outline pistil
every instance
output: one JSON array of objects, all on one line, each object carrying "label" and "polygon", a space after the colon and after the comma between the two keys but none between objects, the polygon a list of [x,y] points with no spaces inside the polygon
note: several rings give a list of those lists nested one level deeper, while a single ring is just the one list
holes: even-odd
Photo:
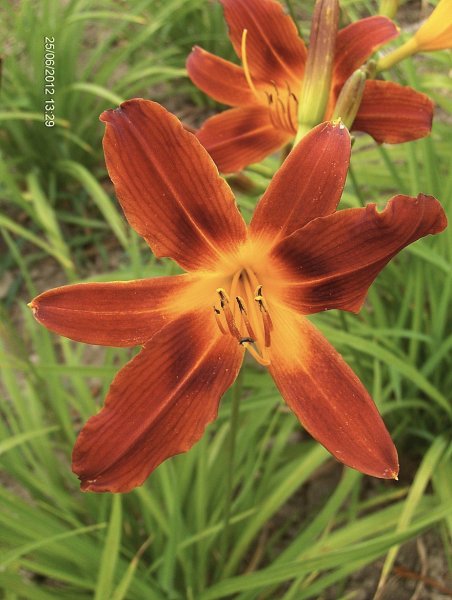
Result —
[{"label": "pistil", "polygon": [[246,41],[248,30],[244,29],[242,33],[241,46],[242,61],[244,73],[248,84],[250,88],[256,97],[256,98],[260,98],[258,92],[252,80],[250,71],[248,66],[246,46]]}]

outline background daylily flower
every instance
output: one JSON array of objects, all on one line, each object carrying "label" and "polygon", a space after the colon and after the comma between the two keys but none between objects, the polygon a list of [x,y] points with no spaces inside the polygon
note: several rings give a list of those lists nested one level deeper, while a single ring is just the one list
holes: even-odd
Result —
[{"label": "background daylily flower", "polygon": [[446,225],[445,213],[435,198],[395,196],[381,213],[373,206],[336,212],[346,177],[350,153],[350,138],[346,127],[328,122],[318,126],[301,141],[275,176],[259,204],[248,228],[238,210],[231,191],[197,138],[184,130],[179,121],[157,104],[136,98],[101,116],[106,125],[104,148],[108,170],[127,219],[158,257],[170,257],[188,272],[182,275],[135,281],[68,285],[45,292],[30,302],[36,318],[49,329],[78,341],[115,346],[143,345],[143,350],[118,373],[112,384],[103,409],[88,421],[78,437],[73,454],[73,470],[80,477],[83,490],[125,492],[138,485],[166,458],[189,449],[201,436],[207,424],[215,419],[221,396],[235,380],[247,349],[260,364],[267,366],[286,402],[307,430],[340,461],[367,474],[385,478],[397,477],[398,465],[395,447],[369,394],[342,358],[305,316],[331,308],[358,311],[373,280],[388,261],[406,245],[427,234],[440,232]]},{"label": "background daylily flower", "polygon": [[[259,161],[293,140],[298,131],[298,115],[303,114],[304,106],[298,106],[304,82],[308,51],[293,22],[276,0],[220,0],[224,7],[224,15],[229,27],[229,36],[243,68],[195,46],[187,61],[187,70],[194,84],[214,99],[233,108],[208,119],[198,133],[198,138],[207,149],[222,172],[227,173],[239,170],[249,164]],[[398,143],[417,139],[430,133],[432,117],[432,104],[428,97],[409,88],[392,82],[368,80],[366,84],[361,104],[352,128],[368,133],[378,142]],[[337,32],[331,75],[330,94],[325,113],[319,120],[330,119],[340,91],[346,81],[378,48],[398,35],[398,30],[393,22],[383,16],[374,16],[355,22]]]},{"label": "background daylily flower", "polygon": [[426,52],[452,48],[452,0],[440,0],[431,14],[411,38],[407,40],[404,44],[378,61],[377,70],[382,71],[388,69],[409,56],[421,52]]}]

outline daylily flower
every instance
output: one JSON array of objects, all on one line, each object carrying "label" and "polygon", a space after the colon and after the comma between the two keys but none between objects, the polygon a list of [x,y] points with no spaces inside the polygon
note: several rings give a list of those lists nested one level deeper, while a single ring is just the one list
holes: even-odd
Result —
[{"label": "daylily flower", "polygon": [[452,0],[440,0],[431,14],[411,38],[401,46],[378,61],[377,67],[379,72],[385,70],[411,55],[421,52],[434,51],[452,48]]},{"label": "daylily flower", "polygon": [[111,386],[103,409],[88,421],[78,437],[73,454],[73,469],[80,477],[83,490],[125,492],[140,484],[164,459],[189,449],[201,437],[207,424],[216,418],[220,398],[236,379],[246,351],[269,370],[286,402],[308,431],[341,462],[376,477],[395,478],[399,467],[395,447],[371,398],[354,373],[305,316],[329,309],[359,311],[369,286],[383,267],[401,248],[427,234],[440,232],[447,224],[440,204],[432,197],[395,196],[381,213],[373,206],[336,212],[346,177],[350,153],[350,137],[345,126],[327,122],[314,129],[298,145],[275,176],[261,200],[248,227],[237,209],[231,190],[198,140],[183,128],[179,121],[156,103],[136,98],[100,116],[106,127],[104,146],[107,167],[129,224],[145,239],[156,256],[173,258],[187,274],[126,282],[86,283],[64,286],[45,292],[30,302],[36,318],[52,331],[84,343],[123,347],[140,345],[144,348],[118,373]]},{"label": "daylily flower", "polygon": [[[234,172],[260,160],[294,140],[305,113],[310,113],[323,95],[326,82],[329,97],[325,98],[325,109],[313,124],[307,119],[312,126],[331,117],[336,101],[345,82],[378,48],[398,35],[398,28],[388,18],[380,16],[366,18],[351,24],[337,32],[337,19],[331,18],[336,0],[318,0],[314,17],[309,52],[298,34],[295,24],[276,0],[220,0],[224,7],[224,15],[229,27],[229,36],[235,51],[242,62],[243,68],[195,46],[187,61],[188,74],[195,85],[218,102],[234,107],[208,119],[199,131],[198,138],[207,149],[222,173]],[[433,107],[428,97],[411,89],[392,82],[367,80],[361,103],[352,128],[370,134],[377,142],[399,143],[424,137],[430,133]]]}]

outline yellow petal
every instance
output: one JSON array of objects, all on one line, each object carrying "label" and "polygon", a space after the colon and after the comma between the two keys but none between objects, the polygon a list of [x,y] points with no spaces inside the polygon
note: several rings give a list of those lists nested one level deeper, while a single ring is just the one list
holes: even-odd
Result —
[{"label": "yellow petal", "polygon": [[414,38],[418,46],[418,51],[431,51],[452,48],[452,0],[441,0],[430,16],[414,35]]}]

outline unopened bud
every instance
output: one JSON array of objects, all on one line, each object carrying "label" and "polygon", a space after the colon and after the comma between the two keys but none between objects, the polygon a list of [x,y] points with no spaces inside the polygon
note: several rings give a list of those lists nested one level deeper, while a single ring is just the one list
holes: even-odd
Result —
[{"label": "unopened bud", "polygon": [[361,68],[355,71],[347,80],[342,88],[336,103],[333,114],[333,120],[340,117],[343,123],[350,129],[353,123],[360,106],[367,78],[365,70]]},{"label": "unopened bud", "polygon": [[315,5],[311,28],[310,42],[305,72],[300,96],[298,121],[300,129],[306,131],[323,121],[330,92],[337,32],[339,12],[338,0],[317,0]]}]

